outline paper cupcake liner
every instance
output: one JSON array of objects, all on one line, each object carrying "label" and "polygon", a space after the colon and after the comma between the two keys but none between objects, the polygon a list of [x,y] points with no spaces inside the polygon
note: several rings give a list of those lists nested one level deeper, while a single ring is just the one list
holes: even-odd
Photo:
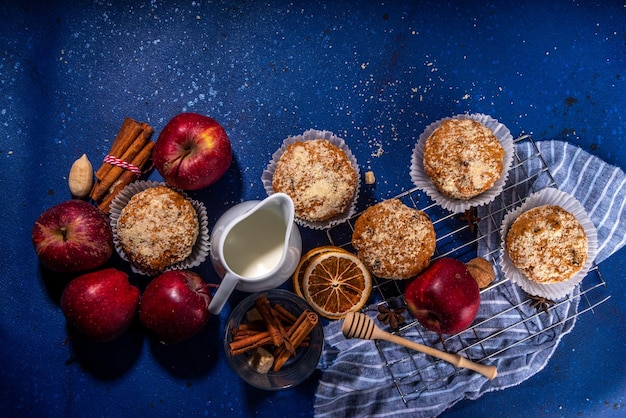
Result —
[{"label": "paper cupcake liner", "polygon": [[[171,188],[189,200],[194,208],[197,215],[199,226],[198,236],[190,254],[184,260],[172,265],[163,271],[188,269],[200,265],[207,257],[209,253],[209,238],[208,218],[204,204],[198,201],[191,199],[182,191],[175,188]],[[172,187],[162,182],[140,180],[129,184],[112,200],[110,211],[110,222],[114,237],[114,245],[117,252],[123,260],[129,261],[121,245],[117,236],[117,225],[118,219],[122,210],[134,195],[147,189],[160,186]],[[131,263],[130,262],[132,271],[139,274],[147,275],[151,275],[151,273],[144,271]]]},{"label": "paper cupcake liner", "polygon": [[[441,119],[428,125],[420,137],[414,148],[411,160],[410,173],[411,179],[414,185],[426,193],[431,199],[444,208],[454,213],[461,213],[472,207],[480,206],[490,203],[501,193],[508,178],[508,174],[513,160],[514,152],[513,138],[509,130],[505,125],[488,115],[482,114],[460,114],[455,116]],[[468,200],[456,199],[441,193],[428,176],[424,170],[423,160],[425,143],[429,136],[445,121],[451,119],[471,119],[479,122],[491,129],[496,137],[500,142],[504,151],[503,166],[501,176],[490,189]]]},{"label": "paper cupcake liner", "polygon": [[[596,256],[598,243],[596,229],[593,223],[589,218],[583,206],[573,196],[553,188],[547,188],[529,196],[519,207],[506,214],[503,220],[500,231],[501,240],[500,259],[500,264],[505,276],[518,285],[526,292],[532,295],[543,297],[553,300],[561,299],[571,293],[574,289],[584,278],[592,266]],[[515,219],[524,212],[531,209],[543,205],[556,205],[571,213],[583,227],[588,241],[588,252],[586,261],[581,270],[571,278],[562,282],[542,284],[529,279],[518,269],[514,265],[508,255],[505,244],[508,231]]]},{"label": "paper cupcake liner", "polygon": [[347,210],[340,214],[327,220],[318,222],[313,222],[307,221],[296,216],[295,221],[298,225],[314,229],[328,229],[349,219],[356,213],[356,206],[360,189],[360,173],[359,166],[355,157],[343,139],[336,136],[330,131],[310,129],[301,135],[291,136],[285,139],[282,145],[273,155],[267,167],[263,172],[261,177],[263,184],[268,196],[273,194],[274,190],[272,184],[273,176],[278,162],[288,146],[296,142],[303,142],[318,139],[323,139],[327,140],[332,144],[343,150],[355,171],[357,181],[354,196]]}]

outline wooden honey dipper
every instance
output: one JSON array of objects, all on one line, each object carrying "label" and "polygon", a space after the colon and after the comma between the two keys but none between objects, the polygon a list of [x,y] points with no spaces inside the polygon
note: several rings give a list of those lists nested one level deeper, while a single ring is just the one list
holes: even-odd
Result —
[{"label": "wooden honey dipper", "polygon": [[457,354],[449,353],[411,341],[384,331],[375,325],[373,320],[363,313],[357,312],[349,312],[346,316],[343,323],[342,330],[345,337],[350,338],[368,339],[372,340],[376,339],[388,341],[426,354],[440,359],[452,364],[456,367],[469,369],[479,373],[491,380],[497,376],[497,368],[494,366],[481,365],[473,362]]}]

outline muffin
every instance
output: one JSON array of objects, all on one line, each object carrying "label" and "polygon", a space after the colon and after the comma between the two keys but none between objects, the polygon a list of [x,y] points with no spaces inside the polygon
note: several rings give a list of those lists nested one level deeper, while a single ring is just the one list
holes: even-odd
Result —
[{"label": "muffin", "polygon": [[343,150],[324,139],[314,139],[309,141],[295,142],[287,146],[277,163],[272,179],[272,187],[274,192],[283,192],[290,196],[294,202],[296,216],[308,222],[319,222],[328,220],[347,211],[353,201],[357,187],[357,174],[348,157]]},{"label": "muffin", "polygon": [[547,204],[532,208],[520,214],[512,224],[506,235],[506,248],[509,257],[514,266],[522,272],[528,279],[541,284],[555,283],[568,280],[581,270],[586,261],[588,253],[588,241],[584,228],[572,213],[565,210],[561,206]]},{"label": "muffin", "polygon": [[491,129],[478,121],[471,119],[449,119],[442,122],[440,126],[432,132],[425,142],[424,146],[423,161],[424,171],[438,190],[443,194],[455,199],[467,200],[477,196],[493,187],[495,183],[502,175],[505,153],[502,145]]},{"label": "muffin", "polygon": [[390,199],[369,207],[357,218],[352,236],[352,244],[358,252],[358,256],[373,274],[381,278],[392,279],[408,279],[417,275],[428,266],[436,246],[436,236],[433,225],[428,215],[421,211],[407,206],[397,199]]},{"label": "muffin", "polygon": [[122,250],[129,262],[142,271],[149,274],[158,274],[187,258],[192,252],[198,236],[200,227],[196,211],[190,201],[174,190],[165,186],[149,187],[133,196],[121,210],[117,219],[116,230],[117,238]]}]

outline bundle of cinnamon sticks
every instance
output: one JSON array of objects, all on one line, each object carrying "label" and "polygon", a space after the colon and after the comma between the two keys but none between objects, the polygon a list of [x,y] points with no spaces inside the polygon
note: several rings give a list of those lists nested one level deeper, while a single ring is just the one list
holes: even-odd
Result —
[{"label": "bundle of cinnamon sticks", "polygon": [[149,140],[154,131],[148,123],[138,122],[127,116],[124,121],[103,163],[96,172],[96,180],[89,196],[105,214],[109,214],[110,206],[115,196],[129,184],[141,175],[147,162],[150,160],[155,143]]},{"label": "bundle of cinnamon sticks", "polygon": [[265,296],[261,295],[255,301],[255,307],[261,319],[241,324],[236,328],[232,330],[232,341],[229,345],[231,354],[238,355],[262,347],[273,346],[272,353],[274,358],[272,370],[278,372],[291,356],[295,356],[297,348],[308,344],[310,333],[319,321],[318,315],[314,311],[306,310],[297,317],[279,304],[271,304]]}]

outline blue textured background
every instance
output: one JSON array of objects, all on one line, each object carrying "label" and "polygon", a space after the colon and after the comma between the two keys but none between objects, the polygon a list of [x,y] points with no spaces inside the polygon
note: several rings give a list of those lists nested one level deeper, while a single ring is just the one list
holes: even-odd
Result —
[{"label": "blue textured background", "polygon": [[[485,112],[507,125],[515,137],[530,132],[535,139],[562,138],[625,169],[626,59],[626,7],[622,1],[437,2],[300,2],[190,1],[83,1],[3,1],[0,7],[0,196],[0,296],[0,405],[4,416],[310,416],[318,374],[294,389],[273,393],[258,391],[240,382],[227,365],[220,347],[227,308],[201,335],[177,347],[163,348],[135,329],[116,342],[103,346],[77,341],[63,344],[68,334],[58,301],[65,280],[40,269],[29,239],[34,220],[45,209],[71,197],[66,185],[70,164],[84,152],[98,166],[126,115],[152,124],[157,135],[171,117],[186,110],[210,115],[222,123],[231,138],[235,157],[232,168],[218,184],[192,195],[206,204],[212,222],[234,203],[265,196],[259,176],[284,138],[312,128],[330,130],[347,141],[363,169],[376,172],[377,184],[364,190],[359,206],[386,198],[412,187],[408,173],[411,151],[419,134],[433,120],[463,112]],[[457,404],[444,416],[624,416],[626,385],[623,361],[626,356],[626,284],[622,264],[626,251],[622,250],[600,265],[612,298],[591,314],[584,314],[543,371],[517,387]],[[305,248],[324,241],[324,235],[304,231]],[[207,262],[197,270],[209,281],[218,280]]]}]

